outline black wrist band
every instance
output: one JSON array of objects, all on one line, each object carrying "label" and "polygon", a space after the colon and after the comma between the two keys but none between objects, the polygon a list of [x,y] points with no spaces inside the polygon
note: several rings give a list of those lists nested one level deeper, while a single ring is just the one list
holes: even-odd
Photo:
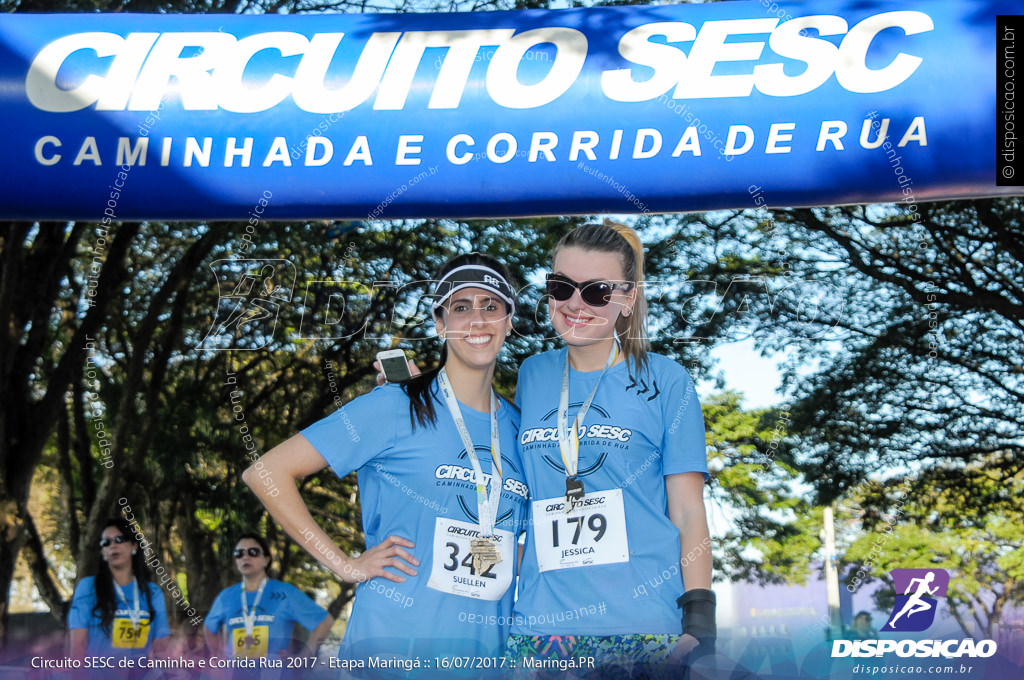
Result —
[{"label": "black wrist band", "polygon": [[707,601],[716,605],[716,597],[714,591],[707,589],[692,589],[687,591],[677,599],[677,607],[684,608],[689,602],[700,601]]},{"label": "black wrist band", "polygon": [[677,599],[677,604],[683,611],[682,621],[683,627],[683,635],[688,634],[698,639],[701,645],[713,650],[717,635],[716,618],[716,598],[714,592],[708,589],[694,589],[687,591],[684,595]]}]

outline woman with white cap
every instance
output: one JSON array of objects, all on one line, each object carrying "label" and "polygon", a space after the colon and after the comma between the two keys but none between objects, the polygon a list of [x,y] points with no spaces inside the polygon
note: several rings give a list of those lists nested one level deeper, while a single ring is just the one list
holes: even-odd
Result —
[{"label": "woman with white cap", "polygon": [[[492,258],[475,253],[455,257],[441,268],[433,294],[432,315],[443,345],[440,366],[402,383],[379,386],[271,450],[243,475],[275,519],[301,546],[344,581],[359,584],[339,656],[350,669],[370,659],[387,659],[407,670],[436,657],[501,655],[509,629],[517,565],[516,544],[525,523],[528,492],[515,446],[520,421],[516,407],[495,395],[492,384],[497,357],[512,326],[515,302],[508,269]],[[329,466],[341,477],[357,469],[366,551],[355,557],[346,555],[314,520],[293,482]],[[269,492],[258,476],[270,474],[279,493]]]}]

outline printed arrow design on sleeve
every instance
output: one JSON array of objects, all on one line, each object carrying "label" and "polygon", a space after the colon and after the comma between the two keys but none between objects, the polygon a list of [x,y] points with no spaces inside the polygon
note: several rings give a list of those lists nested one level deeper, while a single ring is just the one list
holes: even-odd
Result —
[{"label": "printed arrow design on sleeve", "polygon": [[647,401],[651,401],[657,397],[660,393],[660,390],[657,385],[656,379],[652,379],[652,383],[654,390],[654,394],[648,397]]}]

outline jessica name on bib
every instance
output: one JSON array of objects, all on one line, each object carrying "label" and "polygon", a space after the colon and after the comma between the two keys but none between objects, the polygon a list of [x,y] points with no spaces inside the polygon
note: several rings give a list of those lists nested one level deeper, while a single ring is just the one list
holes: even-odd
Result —
[{"label": "jessica name on bib", "polygon": [[535,547],[540,571],[625,562],[629,562],[629,553],[622,490],[591,491],[571,509],[567,512],[565,496],[533,501],[533,516],[535,521],[536,537]]}]

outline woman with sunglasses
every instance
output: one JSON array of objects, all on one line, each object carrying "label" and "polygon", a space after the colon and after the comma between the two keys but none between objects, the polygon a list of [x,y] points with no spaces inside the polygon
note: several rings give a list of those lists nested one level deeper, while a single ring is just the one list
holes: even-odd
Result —
[{"label": "woman with sunglasses", "polygon": [[249,658],[275,658],[291,655],[293,632],[296,622],[311,632],[303,649],[295,656],[314,657],[322,641],[330,631],[334,618],[295,586],[268,577],[267,571],[272,559],[269,545],[263,537],[254,533],[244,533],[237,539],[233,553],[235,565],[242,577],[239,583],[225,589],[216,598],[205,620],[207,645],[212,656],[225,656],[224,633],[227,639],[227,654],[232,657]]},{"label": "woman with sunglasses", "polygon": [[531,490],[531,521],[525,547],[509,650],[510,657],[596,657],[601,666],[622,666],[635,673],[638,666],[674,665],[700,642],[709,650],[715,639],[714,595],[711,591],[710,542],[702,494],[708,471],[702,414],[691,378],[677,362],[648,351],[642,244],[632,228],[608,222],[578,227],[556,245],[546,287],[552,324],[567,346],[527,359],[520,368],[516,398],[522,410],[520,449]]},{"label": "woman with sunglasses", "polygon": [[[339,656],[350,665],[383,658],[415,674],[415,662],[435,664],[434,657],[494,657],[503,653],[511,616],[517,537],[524,529],[528,492],[515,446],[520,417],[513,406],[496,396],[491,385],[498,355],[511,328],[515,305],[508,269],[492,258],[474,253],[453,258],[441,268],[433,291],[431,311],[442,346],[440,365],[399,385],[385,384],[358,398],[269,452],[243,476],[282,527],[343,581],[359,584]],[[357,469],[366,550],[357,557],[348,557],[314,521],[293,482],[329,466],[341,477]],[[269,496],[258,478],[270,474],[281,493]]]},{"label": "woman with sunglasses", "polygon": [[99,541],[101,559],[97,575],[83,578],[76,587],[68,617],[70,636],[70,655],[75,658],[90,656],[142,657],[163,652],[170,633],[163,594],[157,584],[151,582],[143,553],[129,523],[121,518],[107,519]]}]

